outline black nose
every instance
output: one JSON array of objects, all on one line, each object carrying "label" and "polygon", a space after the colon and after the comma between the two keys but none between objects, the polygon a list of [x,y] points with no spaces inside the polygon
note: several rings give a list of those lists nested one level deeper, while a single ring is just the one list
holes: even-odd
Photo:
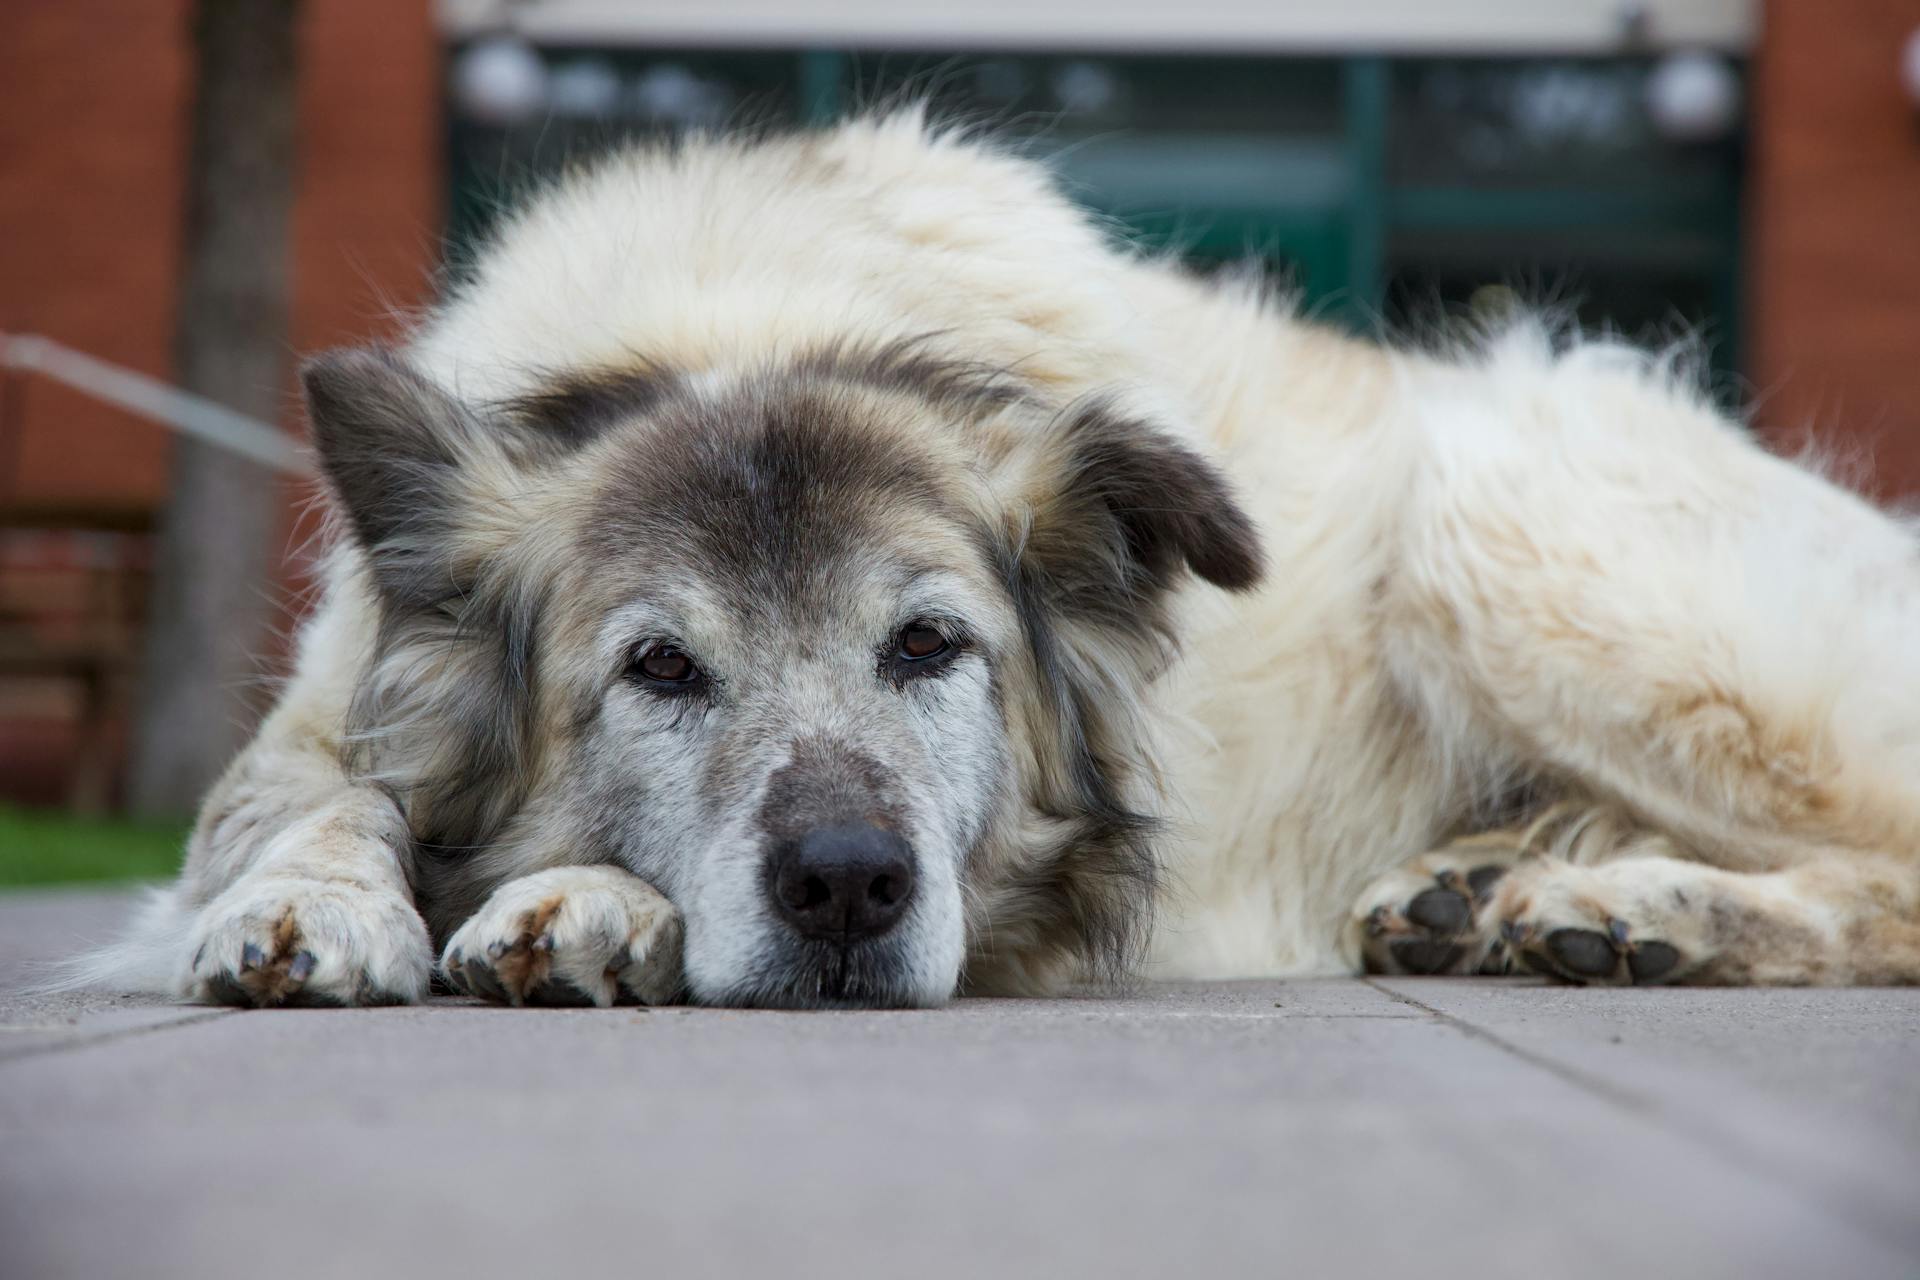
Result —
[{"label": "black nose", "polygon": [[815,829],[795,841],[786,842],[776,851],[770,886],[777,910],[801,935],[816,939],[850,941],[877,936],[893,927],[905,913],[915,886],[911,848],[901,836],[871,824],[857,823]]}]

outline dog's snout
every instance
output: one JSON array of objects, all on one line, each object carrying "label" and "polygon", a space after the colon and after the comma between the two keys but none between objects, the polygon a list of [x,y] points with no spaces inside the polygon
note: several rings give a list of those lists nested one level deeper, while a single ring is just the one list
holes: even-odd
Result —
[{"label": "dog's snout", "polygon": [[806,938],[833,941],[851,941],[878,936],[893,927],[906,912],[915,884],[911,846],[899,835],[868,822],[817,828],[777,848],[770,886],[778,913]]}]

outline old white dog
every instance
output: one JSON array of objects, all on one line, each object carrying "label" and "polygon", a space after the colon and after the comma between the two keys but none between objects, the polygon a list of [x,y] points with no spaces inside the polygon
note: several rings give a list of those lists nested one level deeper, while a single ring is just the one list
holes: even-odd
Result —
[{"label": "old white dog", "polygon": [[623,154],[570,177],[520,211],[403,346],[323,355],[305,373],[315,438],[339,520],[327,587],[279,706],[207,802],[182,876],[89,975],[237,1004],[416,1001],[432,981],[510,1003],[666,1000],[802,1005],[933,1004],[961,990],[1040,990],[1101,971],[1215,977],[1341,971],[1538,971],[1577,982],[1876,983],[1920,980],[1920,538],[1811,470],[1766,453],[1662,358],[1518,324],[1447,355],[1388,350],[1301,322],[1257,280],[1206,281],[1110,242],[1033,165],[904,115],[789,138],[714,140]]}]

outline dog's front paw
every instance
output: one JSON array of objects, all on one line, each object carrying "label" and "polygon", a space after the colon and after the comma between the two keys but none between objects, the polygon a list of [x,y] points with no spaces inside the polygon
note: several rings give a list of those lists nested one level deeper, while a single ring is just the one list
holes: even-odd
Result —
[{"label": "dog's front paw", "polygon": [[673,1000],[682,985],[682,924],[678,910],[651,886],[625,870],[606,866],[552,868],[505,883],[447,942],[441,970],[455,988],[479,997],[512,1004],[612,1006],[617,1003],[661,1004]]},{"label": "dog's front paw", "polygon": [[201,911],[188,942],[189,969],[183,985],[191,997],[205,1002],[249,1006],[379,1005],[416,1002],[425,996],[431,972],[431,944],[424,921],[401,893],[350,882],[253,874],[242,878]]}]

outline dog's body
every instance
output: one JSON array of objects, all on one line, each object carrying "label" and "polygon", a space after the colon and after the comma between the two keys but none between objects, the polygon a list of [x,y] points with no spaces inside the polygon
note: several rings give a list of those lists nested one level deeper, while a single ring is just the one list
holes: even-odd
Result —
[{"label": "dog's body", "polygon": [[1137,957],[1155,977],[1532,967],[1581,981],[1920,981],[1920,545],[1911,531],[1812,473],[1762,452],[1659,361],[1612,345],[1554,346],[1524,325],[1453,358],[1393,352],[1298,322],[1251,281],[1218,285],[1114,248],[1030,165],[897,117],[802,138],[634,153],[572,178],[516,218],[398,358],[361,354],[321,362],[308,375],[317,438],[347,525],[283,702],[207,804],[181,883],[154,907],[131,950],[175,990],[243,1003],[421,997],[437,943],[454,986],[494,998],[928,1004],[957,988],[1034,990]]}]

